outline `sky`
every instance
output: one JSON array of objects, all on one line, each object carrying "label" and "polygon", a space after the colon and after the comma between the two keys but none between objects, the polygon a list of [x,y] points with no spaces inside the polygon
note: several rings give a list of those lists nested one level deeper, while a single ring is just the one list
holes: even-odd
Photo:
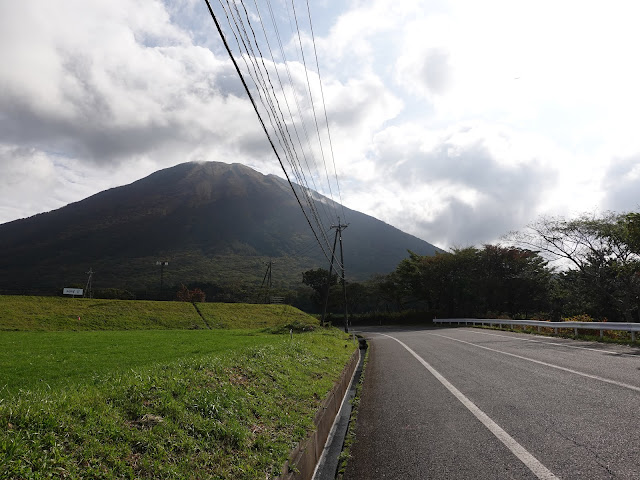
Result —
[{"label": "sky", "polygon": [[[596,1],[433,0],[318,0],[309,2],[334,155],[329,170],[336,171],[343,205],[370,215],[445,249],[499,241],[508,232],[521,229],[543,215],[574,216],[584,212],[627,211],[640,209],[640,61],[639,4],[625,0]],[[62,2],[0,1],[0,195],[0,224],[55,209],[106,189],[130,183],[163,168],[189,161],[241,162],[264,173],[283,174],[202,0],[66,0]],[[284,13],[289,6],[284,0],[271,0],[282,27],[284,48],[295,82],[319,78],[316,64],[303,65],[295,54],[295,41]],[[319,176],[317,189],[327,195],[330,182],[324,187]],[[301,36],[308,48],[310,39],[308,28]],[[307,5],[295,0],[301,11]]]}]

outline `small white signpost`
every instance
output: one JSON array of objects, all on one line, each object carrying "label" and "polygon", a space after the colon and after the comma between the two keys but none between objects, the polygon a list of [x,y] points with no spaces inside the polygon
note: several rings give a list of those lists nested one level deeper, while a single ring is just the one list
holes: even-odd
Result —
[{"label": "small white signpost", "polygon": [[66,295],[72,295],[72,297],[78,296],[82,296],[83,294],[83,289],[73,288],[64,288],[63,290],[63,294]]}]

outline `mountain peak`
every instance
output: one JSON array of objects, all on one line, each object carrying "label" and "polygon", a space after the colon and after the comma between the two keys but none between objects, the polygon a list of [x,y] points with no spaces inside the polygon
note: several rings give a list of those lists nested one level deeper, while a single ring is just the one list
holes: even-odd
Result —
[{"label": "mountain peak", "polygon": [[[281,268],[280,277],[287,285],[299,284],[302,271],[320,266],[328,268],[328,261],[318,245],[286,181],[274,175],[264,175],[244,165],[215,162],[198,163],[192,162],[161,170],[131,184],[105,191],[57,210],[0,226],[0,289],[9,290],[13,288],[57,290],[72,283],[79,284],[90,266],[99,273],[95,277],[106,287],[137,289],[150,288],[157,282],[156,259],[172,258],[170,273],[173,283],[200,281],[230,282],[250,279],[260,281],[265,259],[276,258]],[[432,254],[437,250],[434,246],[367,215],[345,208],[350,224],[345,234],[344,252],[348,278],[362,280],[374,273],[385,273],[393,270],[409,250],[424,254]],[[338,205],[314,191],[313,197],[333,206]]]}]

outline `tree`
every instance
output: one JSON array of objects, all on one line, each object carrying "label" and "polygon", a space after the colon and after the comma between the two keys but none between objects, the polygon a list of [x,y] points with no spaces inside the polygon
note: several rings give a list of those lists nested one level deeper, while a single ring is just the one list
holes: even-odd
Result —
[{"label": "tree", "polygon": [[428,310],[433,311],[442,316],[470,315],[476,308],[476,293],[475,282],[477,282],[477,249],[472,247],[463,249],[454,249],[453,252],[439,253],[433,256],[421,256],[409,251],[410,257],[401,261],[395,272],[398,278],[398,282],[404,289],[413,302],[421,302]]},{"label": "tree", "polygon": [[406,298],[409,293],[400,275],[396,272],[392,272],[386,275],[380,274],[375,275],[371,281],[371,286],[372,294],[375,300],[375,310],[383,310],[389,312],[389,305],[396,311],[401,311],[405,304]]},{"label": "tree", "polygon": [[480,277],[479,288],[486,303],[486,311],[501,313],[505,312],[512,316],[519,314],[526,314],[549,308],[549,293],[551,272],[547,267],[547,262],[534,251],[512,247],[504,247],[500,245],[487,245],[479,252],[480,270]]},{"label": "tree", "polygon": [[578,270],[581,284],[586,290],[584,294],[591,299],[591,307],[596,316],[605,316],[609,318],[621,317],[628,321],[632,321],[637,318],[640,293],[640,255],[638,251],[640,220],[637,213],[619,214],[609,212],[600,216],[586,214],[571,220],[561,218],[543,217],[522,232],[511,233],[508,238],[516,244],[538,249],[552,260],[561,260],[565,268],[574,268]]},{"label": "tree", "polygon": [[185,285],[181,285],[181,286],[176,295],[176,299],[179,301],[192,302],[205,302],[206,297],[204,292],[200,288],[196,288],[189,290]]},{"label": "tree", "polygon": [[636,254],[640,254],[640,213],[632,212],[623,215],[621,221],[624,227],[628,245],[632,252]]},{"label": "tree", "polygon": [[333,272],[329,278],[329,271],[322,268],[318,268],[303,272],[302,277],[302,282],[312,288],[314,292],[312,298],[313,302],[319,309],[323,308],[325,296],[326,296],[328,288],[337,284],[338,280],[338,275]]},{"label": "tree", "polygon": [[432,256],[420,256],[411,252],[409,257],[401,262],[394,273],[396,280],[396,291],[404,293],[404,298],[411,298],[418,304],[440,316],[454,317],[484,315],[489,312],[498,313],[507,313],[511,315],[532,313],[548,306],[548,297],[550,273],[545,260],[533,251],[512,247],[503,247],[499,245],[486,245],[481,249],[470,247],[457,249]]}]

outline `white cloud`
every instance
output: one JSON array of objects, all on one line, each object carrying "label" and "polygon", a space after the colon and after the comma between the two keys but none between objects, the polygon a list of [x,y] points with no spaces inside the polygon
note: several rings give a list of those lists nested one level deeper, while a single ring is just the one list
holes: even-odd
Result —
[{"label": "white cloud", "polygon": [[[235,131],[251,132],[254,118],[249,103],[221,90],[230,83],[224,80],[234,73],[228,61],[217,59],[210,51],[189,43],[188,36],[169,23],[169,18],[159,2],[108,2],[97,7],[80,1],[70,17],[62,17],[56,4],[35,5],[24,1],[19,12],[25,23],[37,28],[14,29],[5,33],[11,44],[21,45],[17,52],[3,51],[3,57],[16,55],[22,59],[14,69],[6,69],[0,76],[0,87],[6,93],[0,97],[0,107],[5,114],[0,120],[5,141],[18,138],[26,144],[56,150],[69,157],[101,163],[124,160],[129,157],[166,149],[175,151],[175,145],[207,145],[232,136]],[[64,27],[53,30],[56,20]],[[46,23],[46,27],[39,31],[40,23]]]},{"label": "white cloud", "polygon": [[545,195],[555,187],[558,174],[551,158],[544,158],[550,153],[539,147],[530,149],[533,140],[512,131],[479,124],[461,126],[441,131],[429,131],[416,125],[393,126],[383,130],[374,139],[371,161],[375,174],[366,178],[366,186],[358,191],[353,201],[358,202],[367,211],[411,233],[441,245],[468,244],[492,241],[514,228],[520,228],[534,216]]},{"label": "white cloud", "polygon": [[603,182],[603,188],[606,193],[603,202],[603,207],[610,210],[626,212],[627,211],[640,211],[640,154],[634,156],[615,160],[605,174]]},{"label": "white cloud", "polygon": [[[345,203],[441,246],[489,241],[534,219],[539,213],[574,213],[599,208],[636,209],[640,137],[635,130],[640,109],[640,66],[635,60],[640,33],[635,24],[640,8],[623,0],[606,3],[544,0],[526,5],[506,0],[470,1],[327,0],[311,7],[322,15],[315,32],[336,163]],[[156,170],[194,159],[246,163],[266,173],[282,174],[203,3],[195,0],[117,0],[99,3],[69,0],[63,8],[51,2],[0,2],[0,60],[4,66],[0,74],[0,222],[54,208],[109,187],[133,181]],[[323,138],[327,141],[315,60],[308,58],[305,72],[288,24],[281,31],[292,76],[311,139],[303,140],[305,153],[313,152],[318,164],[317,188],[327,193],[309,100],[305,93],[308,73]],[[312,48],[308,28],[303,31],[304,48]],[[333,164],[326,150],[329,174],[333,176]],[[275,82],[275,66],[267,61]],[[284,76],[283,63],[276,68]]]}]

